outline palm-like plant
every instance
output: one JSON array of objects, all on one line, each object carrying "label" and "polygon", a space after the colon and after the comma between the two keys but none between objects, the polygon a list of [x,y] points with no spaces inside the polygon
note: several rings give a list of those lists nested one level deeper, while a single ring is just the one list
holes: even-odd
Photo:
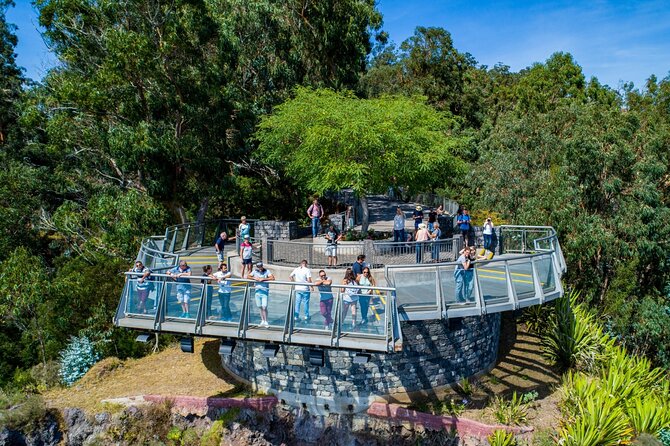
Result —
[{"label": "palm-like plant", "polygon": [[613,342],[595,322],[595,316],[576,303],[580,293],[572,291],[569,295],[556,300],[556,306],[549,323],[549,328],[542,341],[544,353],[548,360],[555,365],[563,369],[577,368],[582,369],[593,369],[602,351]]}]

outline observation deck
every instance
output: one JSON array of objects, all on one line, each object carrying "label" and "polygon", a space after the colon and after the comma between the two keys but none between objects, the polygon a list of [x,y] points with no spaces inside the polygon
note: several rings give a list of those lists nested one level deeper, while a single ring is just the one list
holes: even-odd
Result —
[{"label": "observation deck", "polygon": [[[181,225],[168,228],[164,236],[151,237],[143,242],[137,258],[152,270],[150,290],[144,311],[139,311],[138,274],[127,273],[125,285],[114,319],[117,326],[151,332],[163,332],[186,336],[198,336],[335,349],[389,353],[400,351],[403,347],[402,322],[461,318],[502,312],[544,303],[562,296],[564,291],[560,280],[567,267],[554,228],[535,226],[501,226],[497,228],[496,256],[489,260],[478,260],[466,279],[454,259],[460,248],[460,238],[442,240],[437,250],[438,263],[411,263],[419,250],[423,260],[429,259],[436,248],[430,242],[421,244],[366,241],[356,244],[338,246],[340,264],[349,263],[359,253],[365,253],[379,287],[354,287],[341,285],[343,270],[326,269],[333,282],[332,326],[326,327],[319,308],[320,293],[315,287],[311,293],[308,321],[295,321],[293,317],[296,301],[296,282],[277,280],[269,282],[268,315],[269,327],[260,326],[260,313],[254,302],[255,281],[241,278],[231,278],[230,318],[222,319],[217,284],[204,283],[195,265],[205,263],[216,265],[216,257],[205,241],[214,240],[215,234],[234,220],[219,220],[215,222]],[[302,258],[309,259],[313,277],[322,266],[317,259],[324,260],[324,244],[262,239],[252,240],[259,247],[254,254],[279,279],[297,266]],[[346,313],[343,298],[348,288],[357,288],[362,292],[372,291],[370,303],[370,322],[365,325],[352,325],[351,312]],[[193,269],[188,283],[176,283],[165,274],[182,259],[186,260]],[[191,297],[186,315],[177,301],[177,293],[187,291]],[[233,273],[239,273],[239,264],[233,262]]]}]

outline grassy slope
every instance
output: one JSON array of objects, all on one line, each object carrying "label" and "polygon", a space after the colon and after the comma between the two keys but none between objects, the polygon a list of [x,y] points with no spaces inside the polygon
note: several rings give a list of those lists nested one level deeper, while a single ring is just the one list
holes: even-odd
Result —
[{"label": "grassy slope", "polygon": [[[235,381],[222,370],[218,353],[218,341],[201,339],[196,342],[196,352],[192,354],[181,353],[178,345],[168,347],[163,351],[138,360],[119,361],[114,358],[107,358],[91,369],[87,375],[71,388],[48,391],[45,396],[50,405],[60,408],[69,407],[78,407],[91,412],[103,410],[101,400],[147,394],[203,396],[230,395],[235,394]],[[539,338],[525,331],[523,324],[515,325],[510,319],[504,323],[499,356],[501,360],[490,373],[474,381],[474,393],[467,397],[470,401],[467,409],[461,416],[489,423],[497,424],[488,402],[495,394],[509,396],[514,391],[523,393],[533,390],[540,396],[529,413],[528,424],[541,431],[556,429],[558,418],[556,387],[561,377],[543,360]],[[430,401],[417,401],[413,406],[422,410],[430,411]],[[444,394],[443,399],[453,398],[458,401],[463,397],[455,392]]]},{"label": "grassy slope", "polygon": [[214,396],[231,390],[235,385],[234,380],[223,372],[218,353],[218,341],[201,339],[196,342],[194,354],[182,353],[178,345],[173,345],[158,353],[136,360],[119,361],[115,358],[108,358],[97,364],[79,381],[71,388],[57,389],[46,392],[45,397],[50,405],[58,408],[77,407],[91,412],[102,409],[101,400],[147,394],[205,396]]}]

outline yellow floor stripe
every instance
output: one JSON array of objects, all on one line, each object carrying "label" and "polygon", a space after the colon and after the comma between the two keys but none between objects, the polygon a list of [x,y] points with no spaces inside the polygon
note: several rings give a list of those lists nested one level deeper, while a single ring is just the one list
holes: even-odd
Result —
[{"label": "yellow floor stripe", "polygon": [[[481,268],[477,270],[479,271],[501,274],[505,274],[505,273],[504,269],[503,271],[488,269],[483,269]],[[532,277],[533,276],[529,274],[519,273],[510,273],[511,275],[516,276],[528,277]]]}]

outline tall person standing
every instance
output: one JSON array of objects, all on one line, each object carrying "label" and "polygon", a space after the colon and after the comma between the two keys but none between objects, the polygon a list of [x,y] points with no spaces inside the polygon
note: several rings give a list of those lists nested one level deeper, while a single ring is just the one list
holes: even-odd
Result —
[{"label": "tall person standing", "polygon": [[315,199],[310,207],[308,208],[307,213],[308,217],[311,219],[312,225],[312,230],[313,238],[317,238],[320,228],[320,220],[323,216],[323,209],[317,199]]}]

